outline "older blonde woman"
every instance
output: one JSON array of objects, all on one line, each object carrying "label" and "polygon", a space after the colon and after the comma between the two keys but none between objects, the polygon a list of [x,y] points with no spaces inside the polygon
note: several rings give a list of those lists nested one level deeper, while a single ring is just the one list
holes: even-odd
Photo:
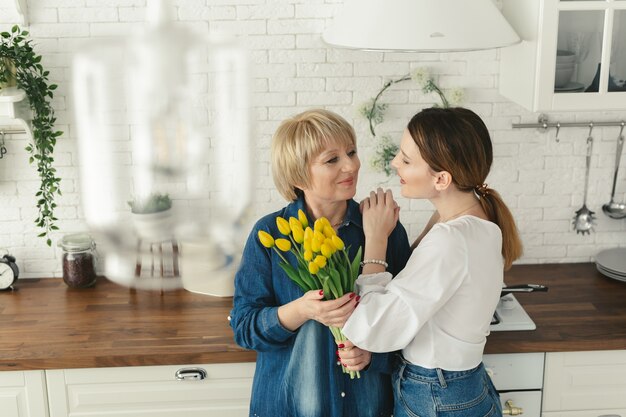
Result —
[{"label": "older blonde woman", "polygon": [[[358,349],[352,352],[365,370],[360,379],[351,380],[342,370],[337,358],[337,346],[326,326],[343,323],[356,306],[359,298],[350,293],[337,300],[323,301],[322,289],[303,293],[279,267],[280,259],[276,253],[262,246],[256,236],[260,229],[277,236],[276,216],[297,217],[298,210],[304,210],[310,222],[325,216],[351,251],[352,258],[365,241],[359,204],[354,199],[360,166],[354,130],[341,116],[327,110],[309,110],[284,121],[277,130],[272,141],[272,172],[277,189],[289,203],[286,207],[259,220],[253,228],[244,250],[242,263],[235,279],[235,291],[231,322],[236,342],[241,346],[258,352],[249,416],[364,417],[390,416],[394,407],[389,374],[391,362],[388,354],[374,354]],[[405,229],[398,223],[393,228],[388,240],[387,263],[392,274],[399,272],[405,265],[410,253]],[[288,259],[295,267],[296,259],[288,254]]]}]

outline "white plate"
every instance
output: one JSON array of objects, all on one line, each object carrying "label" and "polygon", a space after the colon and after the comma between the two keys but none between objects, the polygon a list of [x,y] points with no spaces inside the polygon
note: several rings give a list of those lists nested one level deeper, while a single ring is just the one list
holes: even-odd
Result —
[{"label": "white plate", "polygon": [[595,257],[596,263],[605,269],[618,274],[626,274],[626,248],[612,248],[599,252]]},{"label": "white plate", "polygon": [[621,277],[626,278],[626,274],[624,274],[611,270],[600,265],[596,263],[596,266],[598,270],[601,270],[610,274],[613,275]]},{"label": "white plate", "polygon": [[596,264],[597,269],[599,272],[607,277],[614,279],[619,281],[626,282],[626,276],[618,275],[610,272],[604,269],[598,265]]},{"label": "white plate", "polygon": [[583,84],[575,82],[568,82],[567,84],[561,87],[556,87],[555,86],[554,91],[561,91],[559,92],[566,91],[583,91],[585,86]]}]

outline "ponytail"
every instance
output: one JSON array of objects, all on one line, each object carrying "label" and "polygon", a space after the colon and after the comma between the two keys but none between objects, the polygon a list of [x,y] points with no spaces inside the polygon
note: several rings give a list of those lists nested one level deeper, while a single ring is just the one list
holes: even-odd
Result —
[{"label": "ponytail", "polygon": [[483,185],[479,190],[477,186],[476,192],[479,197],[480,204],[490,220],[497,224],[501,230],[502,236],[502,253],[504,260],[504,269],[508,270],[516,259],[520,258],[523,252],[522,244],[517,227],[512,214],[507,206],[502,199],[498,192]]}]

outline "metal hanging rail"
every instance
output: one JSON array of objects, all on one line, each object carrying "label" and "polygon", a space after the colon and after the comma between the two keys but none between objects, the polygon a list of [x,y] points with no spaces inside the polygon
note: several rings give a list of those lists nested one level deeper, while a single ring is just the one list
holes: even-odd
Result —
[{"label": "metal hanging rail", "polygon": [[617,126],[623,129],[626,124],[626,120],[616,121],[608,121],[596,122],[592,121],[586,122],[549,122],[546,114],[540,114],[537,123],[513,123],[511,128],[534,128],[546,131],[550,128],[556,128],[556,136],[555,138],[558,142],[558,135],[561,128],[566,127],[584,127],[588,128]]}]

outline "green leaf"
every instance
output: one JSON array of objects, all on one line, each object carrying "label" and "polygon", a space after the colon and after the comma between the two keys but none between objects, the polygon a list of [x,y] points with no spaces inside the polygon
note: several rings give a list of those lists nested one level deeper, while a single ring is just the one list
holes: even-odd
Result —
[{"label": "green leaf", "polygon": [[324,292],[324,297],[327,301],[328,300],[332,299],[333,293],[329,285],[330,280],[327,276],[325,279],[322,279],[322,288]]},{"label": "green leaf", "polygon": [[358,277],[359,273],[361,258],[362,251],[362,247],[359,247],[359,248],[355,257],[352,262],[350,269],[351,270],[351,274],[349,286],[349,290],[352,291],[354,290],[354,283]]},{"label": "green leaf", "polygon": [[344,295],[344,289],[342,285],[340,275],[338,271],[334,269],[330,269],[329,274],[330,272],[330,279],[331,285],[335,290],[336,298],[338,298]]},{"label": "green leaf", "polygon": [[18,25],[14,25],[11,30],[12,33],[16,33],[19,29]]},{"label": "green leaf", "polygon": [[283,269],[290,279],[296,283],[302,290],[303,292],[307,292],[311,289],[301,280],[299,275],[297,271],[290,265],[282,262],[278,265]]}]

